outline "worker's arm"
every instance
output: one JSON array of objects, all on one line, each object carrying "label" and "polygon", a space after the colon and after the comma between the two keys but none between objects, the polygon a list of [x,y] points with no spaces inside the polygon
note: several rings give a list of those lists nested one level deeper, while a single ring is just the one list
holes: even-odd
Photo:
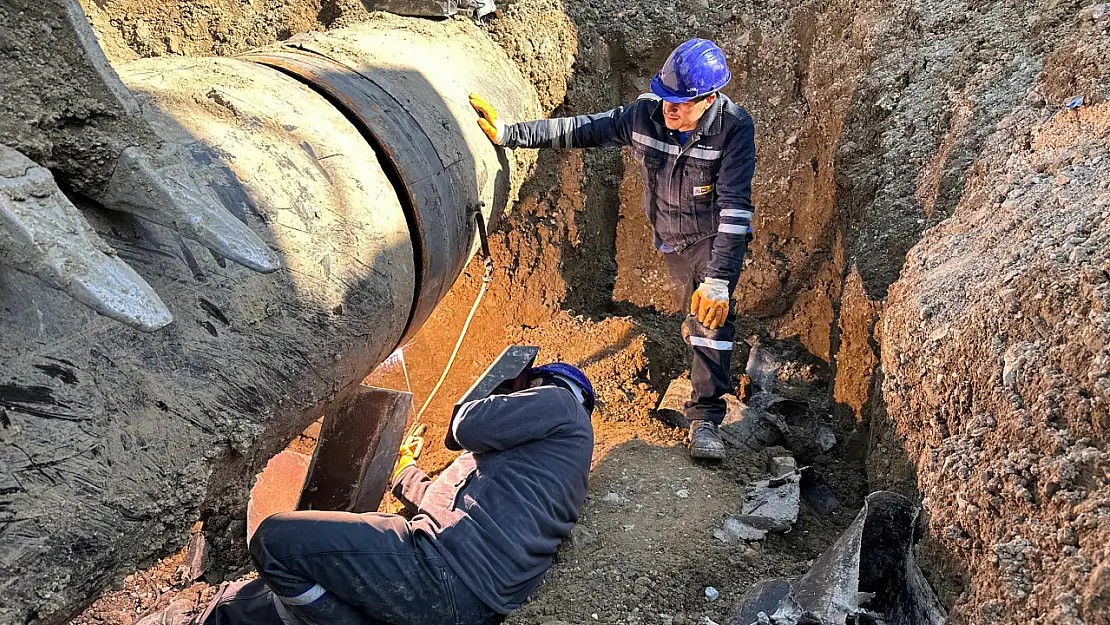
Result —
[{"label": "worker's arm", "polygon": [[572,436],[589,428],[588,420],[581,405],[569,391],[555,386],[543,386],[509,395],[495,395],[468,403],[460,408],[451,425],[451,435],[461,448],[477,453],[506,449],[537,440],[559,436]]},{"label": "worker's arm", "polygon": [[402,469],[394,476],[391,491],[392,495],[406,507],[411,513],[417,513],[421,502],[428,487],[432,484],[432,480],[420,469],[414,464],[410,464]]},{"label": "worker's arm", "polygon": [[511,148],[523,147],[530,148],[569,148],[618,147],[630,144],[631,107],[622,106],[605,112],[592,115],[546,119],[506,125],[502,145]]},{"label": "worker's arm", "polygon": [[718,206],[720,213],[720,221],[707,271],[707,277],[721,279],[734,284],[741,271],[749,237],[754,209],[751,200],[751,188],[755,165],[755,154],[754,125],[751,118],[747,117],[735,136],[726,146],[717,180]]},{"label": "worker's arm", "polygon": [[470,102],[480,116],[479,124],[493,143],[510,148],[540,148],[544,147],[565,148],[616,147],[627,145],[631,142],[632,115],[635,107],[645,105],[643,100],[598,114],[530,121],[507,125],[500,121],[499,115],[492,105],[479,95],[471,94]]}]

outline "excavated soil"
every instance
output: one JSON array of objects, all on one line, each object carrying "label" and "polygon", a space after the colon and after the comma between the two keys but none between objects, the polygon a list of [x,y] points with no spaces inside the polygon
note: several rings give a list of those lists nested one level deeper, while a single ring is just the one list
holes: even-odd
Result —
[{"label": "excavated soil", "polygon": [[[673,44],[694,35],[715,39],[726,49],[736,77],[725,91],[754,115],[757,130],[756,235],[737,295],[742,334],[774,337],[818,360],[798,365],[821,373],[799,387],[829,409],[842,440],[830,456],[811,459],[844,497],[845,510],[825,521],[805,509],[794,532],[745,547],[722,545],[711,530],[736,509],[745,484],[765,470],[763,455],[736,452],[717,469],[691,464],[681,448],[683,435],[653,419],[651,409],[669,381],[687,367],[659,256],[652,252],[636,166],[620,150],[543,151],[514,212],[496,225],[493,237],[494,277],[449,378],[424,416],[431,443],[420,464],[434,472],[453,457],[439,445],[451,404],[507,343],[539,344],[542,359],[580,362],[599,386],[595,468],[582,520],[535,599],[512,618],[512,623],[722,623],[732,600],[753,580],[799,572],[845,527],[867,490],[861,470],[866,455],[870,488],[895,488],[927,505],[931,532],[919,550],[925,570],[957,623],[1108,623],[1107,476],[1106,293],[1106,67],[1110,67],[1110,6],[1073,1],[914,2],[654,0],[633,5],[607,0],[516,0],[487,28],[537,87],[544,110],[558,115],[589,113],[619,105],[641,93]],[[114,0],[84,3],[110,57],[234,53],[304,31],[362,20],[391,21],[350,0],[248,3],[227,0],[169,3]],[[413,390],[417,409],[439,377],[481,283],[483,266],[476,260],[399,359],[385,365],[369,381]],[[164,564],[124,582],[74,622],[123,623],[174,595]],[[240,559],[214,563],[211,579],[242,572]],[[1061,105],[1075,95],[1086,95],[1086,108],[1068,112]],[[707,584],[721,591],[720,600],[705,602]]]}]

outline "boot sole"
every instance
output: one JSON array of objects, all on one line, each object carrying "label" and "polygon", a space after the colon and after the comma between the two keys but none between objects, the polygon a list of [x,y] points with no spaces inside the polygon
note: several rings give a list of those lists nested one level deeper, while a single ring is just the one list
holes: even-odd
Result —
[{"label": "boot sole", "polygon": [[719,450],[714,450],[702,448],[696,448],[692,447],[690,450],[690,456],[695,459],[704,460],[723,460],[727,454],[724,449]]}]

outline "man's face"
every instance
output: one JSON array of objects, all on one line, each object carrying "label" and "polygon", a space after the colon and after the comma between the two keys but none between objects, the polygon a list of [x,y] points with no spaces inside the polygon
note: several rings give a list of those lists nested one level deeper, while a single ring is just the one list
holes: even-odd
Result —
[{"label": "man's face", "polygon": [[682,103],[663,102],[663,114],[666,127],[671,130],[686,132],[694,130],[703,114],[715,100],[716,94]]}]

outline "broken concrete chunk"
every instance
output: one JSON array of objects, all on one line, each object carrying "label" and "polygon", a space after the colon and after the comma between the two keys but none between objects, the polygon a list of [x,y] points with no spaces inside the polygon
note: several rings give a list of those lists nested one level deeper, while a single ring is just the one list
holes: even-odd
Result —
[{"label": "broken concrete chunk", "polygon": [[788,532],[797,520],[800,502],[800,474],[795,470],[788,474],[755,483],[746,497],[741,514],[730,517],[724,522],[724,527],[714,532],[714,536],[726,543],[736,543],[742,540],[761,540],[770,532]]},{"label": "broken concrete chunk", "polygon": [[791,473],[755,483],[745,498],[742,514],[748,516],[769,519],[777,529],[772,531],[787,531],[797,519],[800,501],[800,475],[796,470]]},{"label": "broken concrete chunk", "polygon": [[776,477],[783,476],[798,469],[796,460],[790,456],[778,456],[771,458],[769,468],[772,475]]},{"label": "broken concrete chunk", "polygon": [[740,514],[726,519],[722,528],[716,529],[713,533],[714,537],[727,544],[736,544],[742,541],[751,541],[762,540],[768,534],[767,530],[759,529],[741,521],[739,518]]},{"label": "broken concrete chunk", "polygon": [[144,331],[154,331],[170,323],[173,317],[158,295],[131,267],[116,257],[114,251],[102,241],[78,210],[58,188],[51,173],[15,150],[0,146],[0,264],[33,276],[103,315]]}]

